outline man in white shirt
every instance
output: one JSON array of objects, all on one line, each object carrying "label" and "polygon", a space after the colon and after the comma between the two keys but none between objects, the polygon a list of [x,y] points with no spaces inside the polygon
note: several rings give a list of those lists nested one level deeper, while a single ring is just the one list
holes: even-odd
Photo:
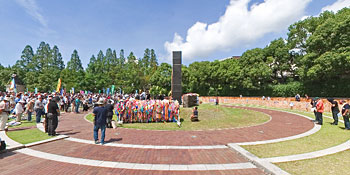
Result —
[{"label": "man in white shirt", "polygon": [[10,111],[10,107],[9,102],[10,98],[9,97],[5,97],[1,103],[0,104],[0,131],[4,131],[5,129],[8,118],[8,116]]},{"label": "man in white shirt", "polygon": [[16,122],[20,122],[21,120],[22,114],[24,111],[23,106],[25,102],[24,100],[20,100],[16,105],[15,109],[16,115]]}]

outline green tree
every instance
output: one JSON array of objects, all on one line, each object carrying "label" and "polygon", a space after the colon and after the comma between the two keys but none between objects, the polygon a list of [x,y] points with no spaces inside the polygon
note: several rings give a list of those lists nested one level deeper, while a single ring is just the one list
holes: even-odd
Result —
[{"label": "green tree", "polygon": [[71,58],[69,62],[68,60],[67,67],[61,72],[62,82],[63,86],[67,89],[69,90],[74,87],[76,91],[81,90],[86,90],[84,89],[83,89],[86,84],[85,79],[84,81],[85,74],[84,70],[82,66],[82,63],[76,50],[74,50],[71,56]]},{"label": "green tree", "polygon": [[269,46],[268,46],[264,48],[265,56],[266,58],[267,56],[267,62],[270,66],[271,70],[273,74],[273,79],[277,82],[280,78],[282,83],[286,83],[287,76],[291,75],[293,71],[293,66],[294,62],[293,57],[289,52],[289,49],[286,42],[281,38],[280,37],[279,39],[272,41]]},{"label": "green tree", "polygon": [[161,64],[157,69],[154,74],[150,77],[150,81],[153,86],[157,86],[162,88],[166,90],[166,95],[171,89],[171,84],[172,66],[169,64],[165,63],[161,63]]},{"label": "green tree", "polygon": [[242,88],[244,88],[248,90],[260,90],[265,84],[271,80],[270,77],[272,73],[272,72],[268,64],[266,63],[267,59],[264,54],[264,53],[263,49],[257,48],[255,49],[249,50],[245,52],[239,60],[239,61],[241,68],[240,76],[242,85]]}]

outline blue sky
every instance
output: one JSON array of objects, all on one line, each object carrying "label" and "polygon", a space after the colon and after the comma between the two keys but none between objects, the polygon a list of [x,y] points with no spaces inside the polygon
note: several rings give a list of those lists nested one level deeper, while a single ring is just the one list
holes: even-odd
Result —
[{"label": "blue sky", "polygon": [[[211,60],[219,59],[242,54],[245,50],[257,47],[265,47],[271,40],[281,37],[286,37],[287,27],[294,22],[304,16],[318,15],[326,5],[330,9],[350,4],[349,0],[313,0],[302,0],[297,4],[296,0],[278,0],[285,1],[285,6],[297,5],[295,12],[285,13],[276,12],[276,19],[268,20],[273,17],[265,16],[257,13],[260,18],[250,14],[247,23],[237,15],[231,16],[239,12],[238,8],[240,4],[247,8],[243,12],[254,14],[257,9],[282,8],[276,5],[277,0],[215,0],[126,0],[62,0],[58,1],[36,0],[0,0],[0,63],[5,66],[14,64],[18,60],[24,47],[29,44],[36,50],[41,40],[49,43],[51,47],[57,45],[66,64],[75,48],[76,48],[85,68],[92,54],[97,54],[99,50],[105,52],[108,47],[117,50],[124,49],[127,56],[132,50],[137,57],[142,57],[145,48],[155,49],[160,62],[169,62],[169,51],[174,50],[183,50],[184,59],[183,63],[188,64],[194,61]],[[225,23],[223,16],[230,22],[237,22],[237,25],[220,25]],[[212,33],[209,29],[210,24],[220,27]],[[238,24],[247,25],[247,28],[239,29]],[[256,36],[253,27],[261,24],[258,28]],[[175,32],[181,40],[175,41]],[[218,35],[216,31],[227,31]],[[260,23],[266,20],[268,26]],[[254,25],[248,22],[254,20]],[[280,22],[287,21],[288,25]],[[226,37],[228,32],[230,34],[229,38]],[[233,13],[227,13],[228,9]],[[254,33],[249,33],[250,29]]]}]

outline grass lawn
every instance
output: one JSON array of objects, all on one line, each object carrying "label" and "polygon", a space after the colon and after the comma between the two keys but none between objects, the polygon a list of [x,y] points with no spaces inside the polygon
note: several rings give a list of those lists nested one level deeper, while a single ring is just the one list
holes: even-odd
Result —
[{"label": "grass lawn", "polygon": [[[339,126],[335,126],[328,124],[334,120],[324,118],[324,123],[320,131],[316,132],[316,133],[309,136],[287,141],[280,142],[276,143],[256,145],[247,145],[241,146],[250,152],[260,157],[271,157],[298,154],[316,151],[324,149],[338,145],[343,143],[350,139],[350,132],[339,127]],[[340,127],[343,125],[341,122]]]},{"label": "grass lawn", "polygon": [[[321,130],[309,136],[297,139],[275,143],[268,144],[254,145],[247,145],[241,146],[246,149],[250,152],[260,157],[270,157],[283,156],[311,152],[320,150],[335,146],[345,142],[350,139],[350,132],[344,129],[344,124],[340,122],[338,126],[330,125],[333,120],[325,117],[323,117],[323,124]],[[285,111],[292,112],[304,115],[309,117],[314,118],[314,114],[310,112],[300,111],[295,110],[283,109]],[[270,109],[278,109],[276,108],[267,108]]]},{"label": "grass lawn", "polygon": [[[297,154],[325,149],[334,146],[341,144],[350,139],[350,132],[342,129],[344,128],[344,123],[339,123],[338,127],[328,124],[334,120],[324,117],[324,123],[320,131],[312,135],[302,138],[278,143],[266,144],[262,145],[250,146],[242,146],[246,149],[256,155],[262,157],[268,157],[288,155]],[[350,170],[350,166],[346,166],[350,164],[350,150],[346,150],[338,153],[318,158],[296,161],[281,163],[276,163],[276,165],[288,172],[292,174],[298,174],[302,175],[305,174],[326,175],[330,174],[335,175],[349,174]],[[268,109],[275,109],[287,111],[302,114],[314,118],[313,113],[304,111],[292,110],[288,109],[272,108]],[[331,113],[326,112],[326,116],[331,116]],[[263,106],[255,106],[265,108],[267,108]]]},{"label": "grass lawn", "polygon": [[349,174],[350,170],[350,150],[345,151],[334,154],[318,158],[290,162],[280,163],[275,164],[291,174],[295,174],[302,175],[306,174],[309,175],[342,175]]},{"label": "grass lawn", "polygon": [[[180,129],[175,122],[167,123],[124,123],[122,127],[129,128],[145,129],[154,130],[201,130],[231,128],[248,126],[257,125],[266,122],[271,118],[269,116],[263,113],[241,109],[229,108],[220,106],[216,106],[211,104],[203,104],[198,107],[199,115],[199,122],[191,122],[190,117],[192,112],[192,108],[180,108],[180,116],[182,120],[182,125]],[[88,114],[87,119],[91,121],[94,120],[92,116]]]},{"label": "grass lawn", "polygon": [[[21,125],[13,126],[8,127],[10,128],[14,128],[27,127],[36,126],[35,117],[35,115],[32,115],[32,119],[31,121],[23,120],[21,121]],[[8,122],[16,120],[17,119],[11,119],[9,120],[8,121]]]},{"label": "grass lawn", "polygon": [[36,128],[31,129],[21,130],[7,132],[6,134],[13,140],[22,144],[26,144],[30,143],[47,139],[52,138],[45,133]]},{"label": "grass lawn", "polygon": [[93,118],[94,118],[92,114],[90,114],[86,116],[86,119],[92,122],[93,122]]}]

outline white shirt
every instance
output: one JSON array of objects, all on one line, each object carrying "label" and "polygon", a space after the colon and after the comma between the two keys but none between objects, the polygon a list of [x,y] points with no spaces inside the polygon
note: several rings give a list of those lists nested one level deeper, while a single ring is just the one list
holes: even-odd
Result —
[{"label": "white shirt", "polygon": [[4,111],[9,111],[9,103],[6,104],[5,101],[2,101],[0,104],[0,109]]},{"label": "white shirt", "polygon": [[15,110],[16,114],[20,114],[24,112],[24,111],[23,107],[21,103],[17,103],[15,107]]}]

